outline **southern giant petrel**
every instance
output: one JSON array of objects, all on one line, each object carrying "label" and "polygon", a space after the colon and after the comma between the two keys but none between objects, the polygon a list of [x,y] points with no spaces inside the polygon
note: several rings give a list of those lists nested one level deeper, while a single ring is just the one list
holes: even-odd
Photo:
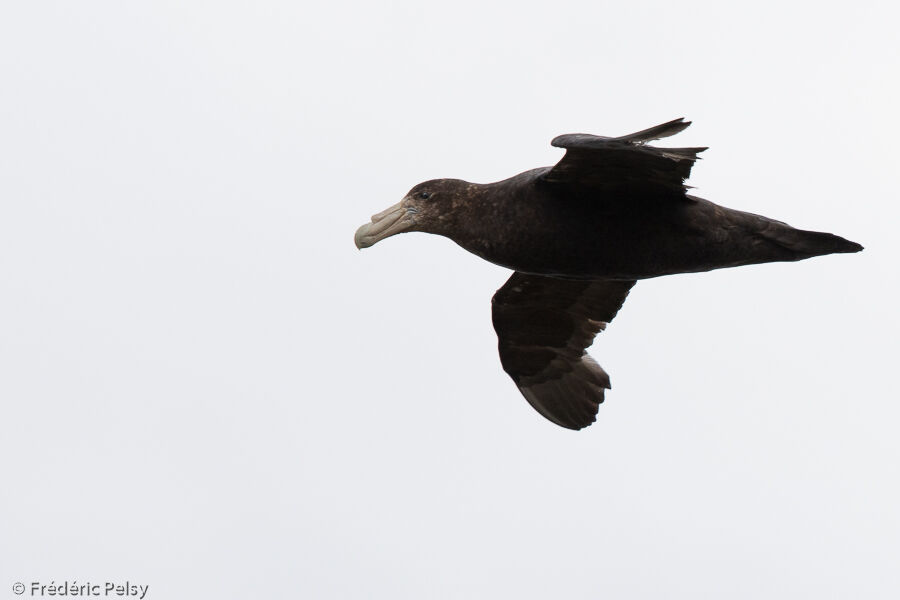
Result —
[{"label": "southern giant petrel", "polygon": [[580,429],[592,423],[610,385],[608,374],[585,352],[597,334],[613,319],[637,279],[776,261],[796,261],[824,254],[860,252],[862,246],[832,234],[800,230],[766,217],[726,208],[686,193],[685,182],[701,148],[656,148],[645,143],[679,133],[691,124],[679,119],[619,138],[570,133],[553,139],[552,145],[567,150],[556,166],[533,169],[497,183],[477,184],[454,179],[431,180],[414,186],[400,202],[375,216],[355,233],[355,243],[361,250],[400,232],[419,231],[446,236],[467,250],[488,261],[516,271],[492,298],[493,322],[498,338],[501,364],[530,404],[544,417],[563,428]]}]

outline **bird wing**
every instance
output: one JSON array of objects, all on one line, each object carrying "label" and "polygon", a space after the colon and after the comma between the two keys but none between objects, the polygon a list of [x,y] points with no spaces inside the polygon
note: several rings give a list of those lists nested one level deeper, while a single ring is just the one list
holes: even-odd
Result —
[{"label": "bird wing", "polygon": [[699,153],[707,148],[660,148],[644,145],[650,141],[674,135],[688,127],[691,122],[677,119],[642,131],[619,137],[606,137],[587,134],[567,134],[556,137],[551,142],[554,147],[566,148],[566,153],[558,163],[541,177],[544,182],[559,184],[568,184],[591,189],[592,195],[613,198],[662,198],[685,199],[685,188],[684,184]]},{"label": "bird wing", "polygon": [[593,423],[600,403],[604,401],[604,389],[610,389],[609,376],[586,352],[595,337],[618,312],[635,281],[595,281],[569,280],[515,272],[495,294],[492,300],[493,325],[498,336],[501,363],[528,402],[544,417],[560,426],[578,430]]}]

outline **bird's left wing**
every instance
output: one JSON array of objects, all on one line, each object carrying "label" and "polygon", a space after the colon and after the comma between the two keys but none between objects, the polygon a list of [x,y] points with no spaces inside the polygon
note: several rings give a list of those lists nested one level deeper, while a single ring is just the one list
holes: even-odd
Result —
[{"label": "bird's left wing", "polygon": [[610,388],[609,375],[585,352],[595,337],[618,312],[635,281],[586,281],[561,279],[515,272],[492,298],[493,325],[498,336],[501,363],[528,402],[544,417],[560,426],[572,429],[581,429],[593,423],[600,403],[604,401],[604,390]]},{"label": "bird's left wing", "polygon": [[691,122],[677,119],[648,129],[620,137],[606,137],[587,134],[566,134],[553,138],[551,145],[567,149],[564,157],[542,177],[543,181],[553,184],[571,185],[590,191],[592,195],[612,199],[685,199],[685,183],[698,154],[707,148],[659,148],[646,145],[647,142],[677,134],[689,126]]}]

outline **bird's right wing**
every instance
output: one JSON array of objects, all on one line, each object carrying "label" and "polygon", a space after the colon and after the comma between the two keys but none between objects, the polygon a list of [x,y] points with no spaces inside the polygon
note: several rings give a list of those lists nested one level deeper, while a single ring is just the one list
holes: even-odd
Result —
[{"label": "bird's right wing", "polygon": [[564,134],[553,139],[551,145],[567,149],[564,157],[541,178],[547,183],[576,186],[581,189],[590,189],[593,196],[617,199],[633,198],[642,199],[685,199],[685,188],[684,184],[699,153],[706,149],[701,147],[687,148],[659,148],[646,145],[647,142],[677,134],[689,126],[691,122],[677,119],[648,129],[620,137],[606,137],[587,134]]},{"label": "bird's right wing", "polygon": [[593,423],[600,403],[604,401],[604,390],[610,388],[609,375],[585,352],[595,337],[618,312],[635,281],[593,281],[569,280],[515,272],[492,298],[493,325],[497,334],[501,363],[528,402],[543,416],[558,425],[572,429],[581,429]]}]

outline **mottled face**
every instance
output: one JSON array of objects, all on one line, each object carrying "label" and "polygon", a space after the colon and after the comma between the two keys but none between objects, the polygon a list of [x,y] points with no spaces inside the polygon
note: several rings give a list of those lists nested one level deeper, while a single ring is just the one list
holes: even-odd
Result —
[{"label": "mottled face", "polygon": [[398,233],[413,231],[444,234],[454,219],[456,212],[464,202],[472,185],[464,181],[452,179],[439,179],[423,182],[413,187],[400,202],[371,217],[371,222],[360,227],[355,234],[355,242],[358,248],[367,248],[384,239]]}]

